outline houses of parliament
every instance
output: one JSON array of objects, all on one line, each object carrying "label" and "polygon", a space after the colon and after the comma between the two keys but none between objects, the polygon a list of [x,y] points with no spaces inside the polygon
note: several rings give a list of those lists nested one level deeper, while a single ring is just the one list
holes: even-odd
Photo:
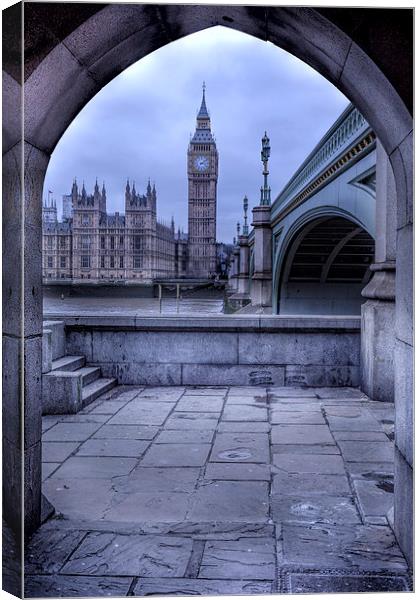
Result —
[{"label": "houses of parliament", "polygon": [[63,196],[63,219],[58,220],[56,201],[50,198],[43,201],[43,283],[63,280],[99,282],[150,282],[156,279],[175,278],[211,278],[217,271],[216,220],[218,164],[218,155],[205,98],[205,86],[203,85],[202,102],[197,115],[195,132],[190,141],[187,154],[188,192],[188,235],[175,228],[174,219],[168,226],[157,219],[157,193],[155,185],[148,184],[144,194],[138,193],[134,184],[127,181],[125,192],[125,213],[108,214],[107,209],[107,197],[104,183],[100,190],[97,180],[92,194],[87,193],[84,183],[80,189],[75,179],[70,194]]}]

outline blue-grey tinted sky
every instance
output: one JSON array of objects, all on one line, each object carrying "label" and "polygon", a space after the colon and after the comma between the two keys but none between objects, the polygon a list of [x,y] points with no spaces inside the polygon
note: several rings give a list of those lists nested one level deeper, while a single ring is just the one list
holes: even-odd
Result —
[{"label": "blue-grey tinted sky", "polygon": [[51,189],[61,210],[61,195],[70,192],[73,177],[85,182],[88,192],[92,192],[96,175],[101,185],[105,180],[109,212],[124,212],[124,192],[126,179],[135,180],[137,191],[144,192],[149,178],[155,182],[158,194],[158,217],[168,223],[173,214],[176,224],[187,230],[187,190],[186,155],[190,134],[195,130],[195,118],[201,102],[202,82],[206,81],[206,99],[219,152],[218,208],[217,236],[219,241],[231,241],[235,233],[235,224],[242,215],[242,198],[247,193],[251,208],[259,202],[259,190],[262,180],[260,156],[261,138],[266,129],[271,141],[270,180],[273,199],[349,102],[333,85],[300,60],[271,44],[223,27],[215,27],[189,36],[166,46],[147,56],[127,69],[102,89],[74,120],[61,139],[52,156],[45,181],[44,195]]}]

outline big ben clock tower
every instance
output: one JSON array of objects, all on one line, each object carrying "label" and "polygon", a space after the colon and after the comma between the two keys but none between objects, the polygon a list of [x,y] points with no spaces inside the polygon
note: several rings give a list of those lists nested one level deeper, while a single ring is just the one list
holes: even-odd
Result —
[{"label": "big ben clock tower", "polygon": [[216,271],[216,207],[218,168],[218,154],[214,138],[211,132],[211,123],[205,100],[205,84],[203,84],[203,93],[201,106],[197,116],[196,130],[190,141],[188,152],[188,228],[189,250],[189,276],[207,278]]}]

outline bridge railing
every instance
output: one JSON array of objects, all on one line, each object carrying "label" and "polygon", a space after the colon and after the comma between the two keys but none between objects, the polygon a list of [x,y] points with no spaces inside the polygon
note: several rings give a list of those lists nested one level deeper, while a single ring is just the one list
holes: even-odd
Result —
[{"label": "bridge railing", "polygon": [[354,106],[350,104],[325,135],[292,177],[274,201],[273,206],[273,215],[291,201],[330,164],[357,141],[357,139],[371,129],[369,124],[363,116]]}]

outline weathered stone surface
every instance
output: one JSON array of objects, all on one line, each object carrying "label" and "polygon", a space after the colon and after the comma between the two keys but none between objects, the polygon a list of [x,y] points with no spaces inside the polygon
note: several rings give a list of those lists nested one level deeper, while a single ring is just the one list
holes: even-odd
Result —
[{"label": "weathered stone surface", "polygon": [[30,574],[37,574],[57,573],[70,555],[74,551],[85,535],[83,531],[63,531],[58,529],[50,529],[47,534],[39,531],[34,535],[27,546],[25,554],[25,573]]},{"label": "weathered stone surface", "polygon": [[106,424],[97,431],[93,436],[93,438],[136,440],[151,440],[155,437],[159,430],[157,426],[127,425],[110,425]]},{"label": "weathered stone surface", "polygon": [[317,524],[308,526],[285,524],[283,528],[283,552],[282,565],[293,564],[303,567],[312,567],[318,569],[326,567],[341,568],[356,568],[368,571],[405,571],[407,567],[405,560],[399,549],[392,531],[387,527],[380,527],[360,525],[349,526]]},{"label": "weathered stone surface", "polygon": [[334,444],[334,441],[328,428],[326,425],[272,425],[271,435],[272,443],[277,444],[329,444]]},{"label": "weathered stone surface", "polygon": [[153,577],[182,577],[186,569],[192,548],[192,541],[188,539],[164,536],[146,536],[134,535],[130,536],[107,533],[89,533],[62,570],[62,574],[83,575],[89,574],[94,575],[119,575]]},{"label": "weathered stone surface", "polygon": [[249,396],[253,397],[256,396],[260,397],[261,396],[265,396],[267,392],[267,388],[262,386],[236,386],[229,388],[228,394],[228,399],[237,396],[241,397],[244,396]]},{"label": "weathered stone surface", "polygon": [[149,446],[149,442],[140,440],[131,440],[127,439],[123,440],[115,439],[90,439],[83,443],[77,452],[76,456],[91,456],[96,457],[100,456],[109,457],[138,457],[142,456]]},{"label": "weathered stone surface", "polygon": [[394,464],[390,462],[348,462],[346,465],[346,469],[350,475],[359,478],[370,479],[387,478],[392,478],[394,470]]},{"label": "weathered stone surface", "polygon": [[172,409],[171,403],[155,403],[152,401],[140,401],[134,400],[125,406],[114,416],[108,421],[108,424],[132,425],[136,424],[141,425],[162,425],[168,416]]},{"label": "weathered stone surface", "polygon": [[262,581],[255,581],[244,579],[237,580],[233,579],[226,580],[220,579],[188,579],[184,578],[172,579],[169,578],[159,579],[148,578],[140,580],[134,588],[134,596],[143,596],[160,595],[164,596],[173,595],[196,596],[228,595],[232,594],[236,595],[263,594],[271,593],[272,589],[272,585],[271,581],[266,582]]},{"label": "weathered stone surface", "polygon": [[288,399],[280,399],[280,398],[273,401],[270,401],[270,405],[275,413],[286,412],[296,413],[297,412],[315,412],[320,411],[320,405],[319,401],[305,401],[301,399],[296,399],[296,402],[292,400]]},{"label": "weathered stone surface", "polygon": [[339,441],[338,443],[345,461],[356,462],[366,461],[367,462],[392,462],[394,454],[393,444],[390,442],[384,442],[344,441]]},{"label": "weathered stone surface", "polygon": [[360,524],[361,520],[357,510],[351,498],[342,496],[318,495],[306,494],[308,495],[292,496],[274,495],[271,501],[273,521],[277,523],[294,522],[321,523],[346,525],[349,524]]},{"label": "weathered stone surface", "polygon": [[73,441],[84,441],[87,439],[100,428],[101,424],[99,423],[72,423],[74,422],[65,423],[59,422],[45,433],[43,437],[43,441],[52,441],[56,442]]},{"label": "weathered stone surface", "polygon": [[296,398],[316,398],[317,396],[315,388],[299,387],[295,387],[290,386],[286,387],[273,387],[269,389],[268,394],[270,399],[274,397],[281,398],[289,399]]},{"label": "weathered stone surface", "polygon": [[224,397],[229,389],[226,387],[213,386],[209,385],[210,386],[189,386],[185,387],[185,397],[190,396],[219,396]]},{"label": "weathered stone surface", "polygon": [[51,463],[63,462],[67,458],[80,446],[80,442],[43,442],[42,447],[42,460],[45,464],[46,462]]},{"label": "weathered stone surface", "polygon": [[264,406],[268,406],[268,401],[267,394],[265,393],[261,395],[245,395],[239,396],[241,395],[229,395],[226,400],[226,406],[233,405],[249,405],[253,406],[257,405]]},{"label": "weathered stone surface", "polygon": [[88,456],[84,457],[75,456],[68,459],[53,476],[55,478],[75,478],[86,479],[109,478],[115,476],[128,474],[133,469],[136,464],[136,459],[132,458],[100,457],[92,457]]},{"label": "weathered stone surface", "polygon": [[314,412],[316,411],[300,412],[294,412],[278,411],[272,408],[270,416],[270,420],[272,424],[294,424],[298,425],[302,424],[317,425],[325,425],[325,420],[321,412],[322,411]]},{"label": "weathered stone surface", "polygon": [[382,431],[382,428],[379,422],[366,411],[360,410],[358,416],[335,416],[330,413],[326,414],[331,431]]},{"label": "weathered stone surface", "polygon": [[243,538],[236,541],[218,541],[206,542],[199,574],[199,578],[216,578],[225,579],[238,578],[242,579],[249,578],[252,573],[252,579],[261,580],[273,580],[275,576],[275,548],[273,539],[249,539]]},{"label": "weathered stone surface", "polygon": [[316,393],[317,397],[323,399],[328,399],[341,400],[347,399],[368,400],[368,396],[362,392],[358,389],[353,387],[342,387],[338,388],[328,387],[321,387],[316,389]]},{"label": "weathered stone surface", "polygon": [[185,395],[177,404],[175,411],[192,412],[211,412],[220,413],[223,407],[223,397],[217,396],[206,396],[202,395],[198,396],[189,395]]},{"label": "weathered stone surface", "polygon": [[266,421],[268,418],[267,408],[263,406],[247,406],[235,405],[236,406],[229,405],[231,406],[226,406],[222,414],[222,421]]},{"label": "weathered stone surface", "polygon": [[268,521],[268,487],[266,483],[258,482],[235,482],[221,481],[206,484],[199,487],[196,493],[193,507],[188,516],[189,519],[200,521],[228,521],[239,522],[243,521],[256,523]]},{"label": "weathered stone surface", "polygon": [[141,461],[141,466],[166,467],[174,467],[172,466],[189,467],[200,466],[204,465],[211,449],[211,444],[153,444]]},{"label": "weathered stone surface", "polygon": [[129,476],[125,476],[114,478],[114,489],[118,492],[124,493],[139,492],[187,492],[191,493],[194,489],[200,473],[200,469],[191,467],[183,468],[176,467],[172,468],[162,468],[144,467],[139,466]]},{"label": "weathered stone surface", "polygon": [[185,412],[181,413],[174,413],[170,416],[165,424],[165,429],[170,430],[213,430],[217,427],[218,421],[218,415],[215,413],[196,413],[192,412],[190,413]]},{"label": "weathered stone surface", "polygon": [[202,431],[198,430],[163,430],[156,438],[153,443],[158,444],[191,443],[193,444],[206,443],[211,443],[214,435],[214,430],[206,430]]},{"label": "weathered stone surface", "polygon": [[37,575],[25,577],[25,597],[31,598],[58,597],[76,597],[80,598],[89,597],[101,597],[105,596],[118,597],[127,595],[131,583],[131,579],[124,577],[101,577],[54,575],[46,576]]},{"label": "weathered stone surface", "polygon": [[238,432],[266,433],[270,431],[271,428],[269,423],[265,422],[251,422],[253,421],[248,422],[244,421],[240,422],[232,422],[229,421],[225,422],[220,422],[216,430],[221,433]]},{"label": "weathered stone surface", "polygon": [[351,492],[346,475],[333,475],[305,473],[279,473],[274,475],[271,492],[273,495],[280,494],[283,496],[290,496],[305,495],[309,494],[314,495],[329,495],[333,496],[346,495],[351,496]]},{"label": "weathered stone surface", "polygon": [[61,464],[62,463],[42,463],[42,480],[45,481]]},{"label": "weathered stone surface", "polygon": [[213,462],[237,462],[260,463],[269,463],[269,442],[268,435],[263,433],[217,433],[215,439],[210,459]]},{"label": "weathered stone surface", "polygon": [[328,444],[316,444],[312,445],[302,444],[271,444],[271,450],[273,454],[281,454],[283,453],[290,454],[340,454],[339,446]]},{"label": "weathered stone surface", "polygon": [[113,415],[124,406],[124,402],[120,400],[107,400],[102,402],[88,413],[91,415],[96,414],[109,415]]},{"label": "weathered stone surface", "polygon": [[58,513],[62,513],[65,516],[80,520],[99,520],[103,518],[105,512],[110,505],[112,499],[115,495],[115,491],[112,488],[112,479],[107,479],[89,478],[83,479],[79,478],[75,479],[68,478],[64,479],[59,479],[52,476],[46,480],[43,486],[43,492],[47,498],[55,508]]},{"label": "weathered stone surface", "polygon": [[126,494],[119,493],[115,495],[112,505],[106,512],[104,516],[108,521],[115,522],[141,523],[166,522],[173,523],[185,520],[187,512],[191,504],[191,493],[163,492],[148,492],[145,487],[143,492],[130,492]]},{"label": "weathered stone surface", "polygon": [[278,469],[287,473],[299,473],[334,474],[344,474],[344,464],[341,456],[331,455],[323,455],[301,454],[297,455],[283,453],[285,454],[277,454],[273,455],[273,465]]},{"label": "weathered stone surface", "polygon": [[336,570],[332,569],[331,572],[325,570],[321,573],[314,572],[310,573],[302,573],[299,571],[295,573],[285,573],[281,576],[288,579],[287,589],[283,592],[293,594],[345,593],[378,592],[389,592],[410,591],[411,587],[407,577],[400,576],[386,575],[352,574],[344,572],[338,575],[336,574]]},{"label": "weathered stone surface", "polygon": [[393,506],[394,498],[393,494],[394,488],[393,480],[382,478],[375,480],[354,480],[354,485],[362,512],[364,517],[381,516],[385,517]]},{"label": "weathered stone surface", "polygon": [[380,431],[335,431],[333,434],[336,441],[374,441],[385,442],[389,441],[385,433]]},{"label": "weathered stone surface", "polygon": [[270,481],[271,477],[271,473],[269,465],[261,464],[250,464],[208,463],[205,473],[205,479],[215,480],[246,481]]}]

